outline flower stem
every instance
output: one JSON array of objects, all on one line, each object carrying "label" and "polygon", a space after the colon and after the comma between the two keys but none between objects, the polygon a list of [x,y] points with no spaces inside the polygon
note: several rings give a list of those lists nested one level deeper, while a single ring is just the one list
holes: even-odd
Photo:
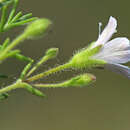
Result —
[{"label": "flower stem", "polygon": [[40,79],[53,73],[66,69],[71,67],[71,64],[69,63],[65,63],[67,64],[60,65],[56,67],[42,73],[35,75],[31,77],[26,80],[28,82],[34,81]]},{"label": "flower stem", "polygon": [[38,67],[49,59],[49,57],[48,56],[44,56],[42,60],[41,60],[28,72],[26,76],[29,77]]},{"label": "flower stem", "polygon": [[55,84],[33,84],[33,86],[40,88],[59,88],[62,87],[60,88],[65,87],[70,87],[64,83],[57,83]]}]

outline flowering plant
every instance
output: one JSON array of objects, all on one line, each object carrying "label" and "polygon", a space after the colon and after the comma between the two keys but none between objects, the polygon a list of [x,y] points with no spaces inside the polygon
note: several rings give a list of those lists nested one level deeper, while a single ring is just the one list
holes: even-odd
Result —
[{"label": "flowering plant", "polygon": [[[37,82],[37,80],[59,71],[70,68],[79,69],[86,68],[90,68],[101,67],[111,69],[111,70],[124,75],[130,79],[130,68],[120,64],[126,63],[130,61],[130,43],[128,39],[123,37],[113,39],[113,40],[109,41],[112,35],[116,32],[117,22],[116,18],[110,17],[109,21],[107,25],[103,31],[99,36],[96,42],[92,42],[89,46],[84,48],[76,52],[67,63],[58,66],[48,70],[35,75],[33,75],[36,70],[44,63],[49,60],[56,57],[58,53],[59,48],[51,48],[46,51],[44,56],[36,63],[32,58],[24,56],[19,49],[13,49],[22,42],[27,39],[34,39],[35,37],[44,36],[51,26],[52,22],[46,18],[42,18],[32,17],[31,13],[23,15],[21,11],[16,14],[16,9],[18,5],[18,0],[0,0],[0,8],[2,12],[0,24],[0,33],[2,34],[12,28],[23,25],[27,24],[27,26],[24,30],[23,33],[18,36],[13,40],[10,40],[10,37],[6,38],[4,42],[0,46],[0,64],[8,58],[12,57],[22,61],[26,61],[27,64],[22,71],[20,75],[14,83],[10,85],[4,87],[0,89],[0,99],[4,99],[8,97],[8,92],[15,89],[20,88],[26,89],[29,92],[33,94],[42,97],[46,95],[37,88],[49,88],[54,87],[52,88],[61,87],[81,87],[86,86],[92,83],[96,80],[95,76],[89,73],[81,74],[77,76],[67,80],[60,83],[50,84],[45,84]],[[7,12],[10,5],[12,5],[12,9],[8,17]],[[0,78],[6,78],[7,76],[3,74],[0,74]]]}]

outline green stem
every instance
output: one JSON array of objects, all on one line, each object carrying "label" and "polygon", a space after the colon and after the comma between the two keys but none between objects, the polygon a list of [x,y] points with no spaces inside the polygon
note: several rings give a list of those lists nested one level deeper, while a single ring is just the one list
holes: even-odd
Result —
[{"label": "green stem", "polygon": [[27,74],[27,77],[29,77],[38,67],[49,59],[49,57],[48,56],[44,56],[43,59],[38,62]]},{"label": "green stem", "polygon": [[9,44],[11,45],[7,45],[9,46],[5,48],[1,53],[0,57],[0,61],[4,60],[5,58],[6,60],[6,54],[17,45],[21,42],[24,41],[25,37],[26,39],[26,35],[24,33],[15,39],[13,40],[15,41],[11,41],[13,42]]},{"label": "green stem", "polygon": [[15,83],[6,87],[0,89],[0,94],[12,91],[13,90],[19,88],[25,88],[29,86],[27,83],[21,81],[23,80],[19,79],[15,82]]},{"label": "green stem", "polygon": [[13,84],[8,86],[1,89],[0,90],[0,94],[3,93],[5,93],[20,87],[20,85],[21,81],[19,80]]},{"label": "green stem", "polygon": [[69,87],[66,83],[57,83],[55,84],[34,84],[33,86],[40,88],[56,88]]},{"label": "green stem", "polygon": [[35,75],[31,77],[26,80],[28,82],[34,81],[40,79],[53,73],[66,69],[71,67],[71,64],[69,63],[65,63],[67,64],[60,65],[56,67],[42,73]]}]

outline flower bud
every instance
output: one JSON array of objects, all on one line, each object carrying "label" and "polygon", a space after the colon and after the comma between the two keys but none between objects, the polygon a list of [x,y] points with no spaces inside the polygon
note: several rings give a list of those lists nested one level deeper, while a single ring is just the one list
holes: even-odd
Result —
[{"label": "flower bud", "polygon": [[25,34],[27,38],[34,38],[45,34],[45,33],[48,29],[52,23],[51,22],[50,20],[43,18],[39,19],[38,19],[33,22],[27,26],[24,32],[24,34]]},{"label": "flower bud", "polygon": [[96,77],[94,75],[90,74],[84,74],[77,76],[72,78],[72,79],[69,80],[64,82],[64,85],[67,86],[77,87],[81,87],[89,85],[89,84],[94,82],[96,79]]},{"label": "flower bud", "polygon": [[79,75],[63,82],[54,84],[34,84],[35,87],[50,88],[59,88],[60,87],[61,88],[66,87],[64,88],[73,87],[83,87],[88,85],[92,83],[96,80],[96,77],[94,75],[90,74],[81,74],[83,75]]},{"label": "flower bud", "polygon": [[45,54],[45,56],[48,56],[50,58],[55,58],[57,56],[59,49],[57,48],[51,48],[47,50]]}]

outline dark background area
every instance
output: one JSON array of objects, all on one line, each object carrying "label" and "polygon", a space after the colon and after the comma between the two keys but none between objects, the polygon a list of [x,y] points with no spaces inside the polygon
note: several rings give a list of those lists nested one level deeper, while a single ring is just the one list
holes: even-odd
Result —
[{"label": "dark background area", "polygon": [[[0,130],[129,130],[130,128],[130,80],[107,70],[92,70],[91,72],[97,76],[97,80],[94,84],[84,88],[51,89],[46,89],[43,91],[47,94],[48,98],[44,99],[34,96],[21,89],[10,92],[10,98],[0,103]],[[65,63],[72,55],[75,51],[86,46],[89,42],[96,40],[98,36],[98,23],[102,22],[104,26],[108,22],[109,16],[114,16],[118,21],[118,32],[113,37],[124,36],[130,38],[130,17],[129,13],[130,9],[130,0],[121,1],[121,0],[116,1],[111,0],[107,1],[103,0],[96,1],[92,0],[26,0],[20,0],[19,9],[17,10],[23,10],[23,13],[32,12],[34,16],[49,18],[53,23],[52,31],[45,37],[37,40],[29,40],[20,45],[19,47],[22,51],[24,55],[29,56],[37,60],[43,55],[46,49],[53,47],[58,47],[60,50],[59,54],[57,58],[48,62],[48,63],[41,67],[40,72],[59,64]],[[9,59],[1,65],[0,71],[10,75],[10,80],[5,82],[2,86],[9,84],[15,80],[23,68],[25,64],[19,61],[13,59]],[[68,71],[59,73],[40,81],[43,82],[55,82],[64,80],[75,75],[79,72]],[[13,38],[20,33],[23,28],[17,28],[3,35],[8,35]],[[87,70],[83,70],[82,72],[87,72]]]}]

